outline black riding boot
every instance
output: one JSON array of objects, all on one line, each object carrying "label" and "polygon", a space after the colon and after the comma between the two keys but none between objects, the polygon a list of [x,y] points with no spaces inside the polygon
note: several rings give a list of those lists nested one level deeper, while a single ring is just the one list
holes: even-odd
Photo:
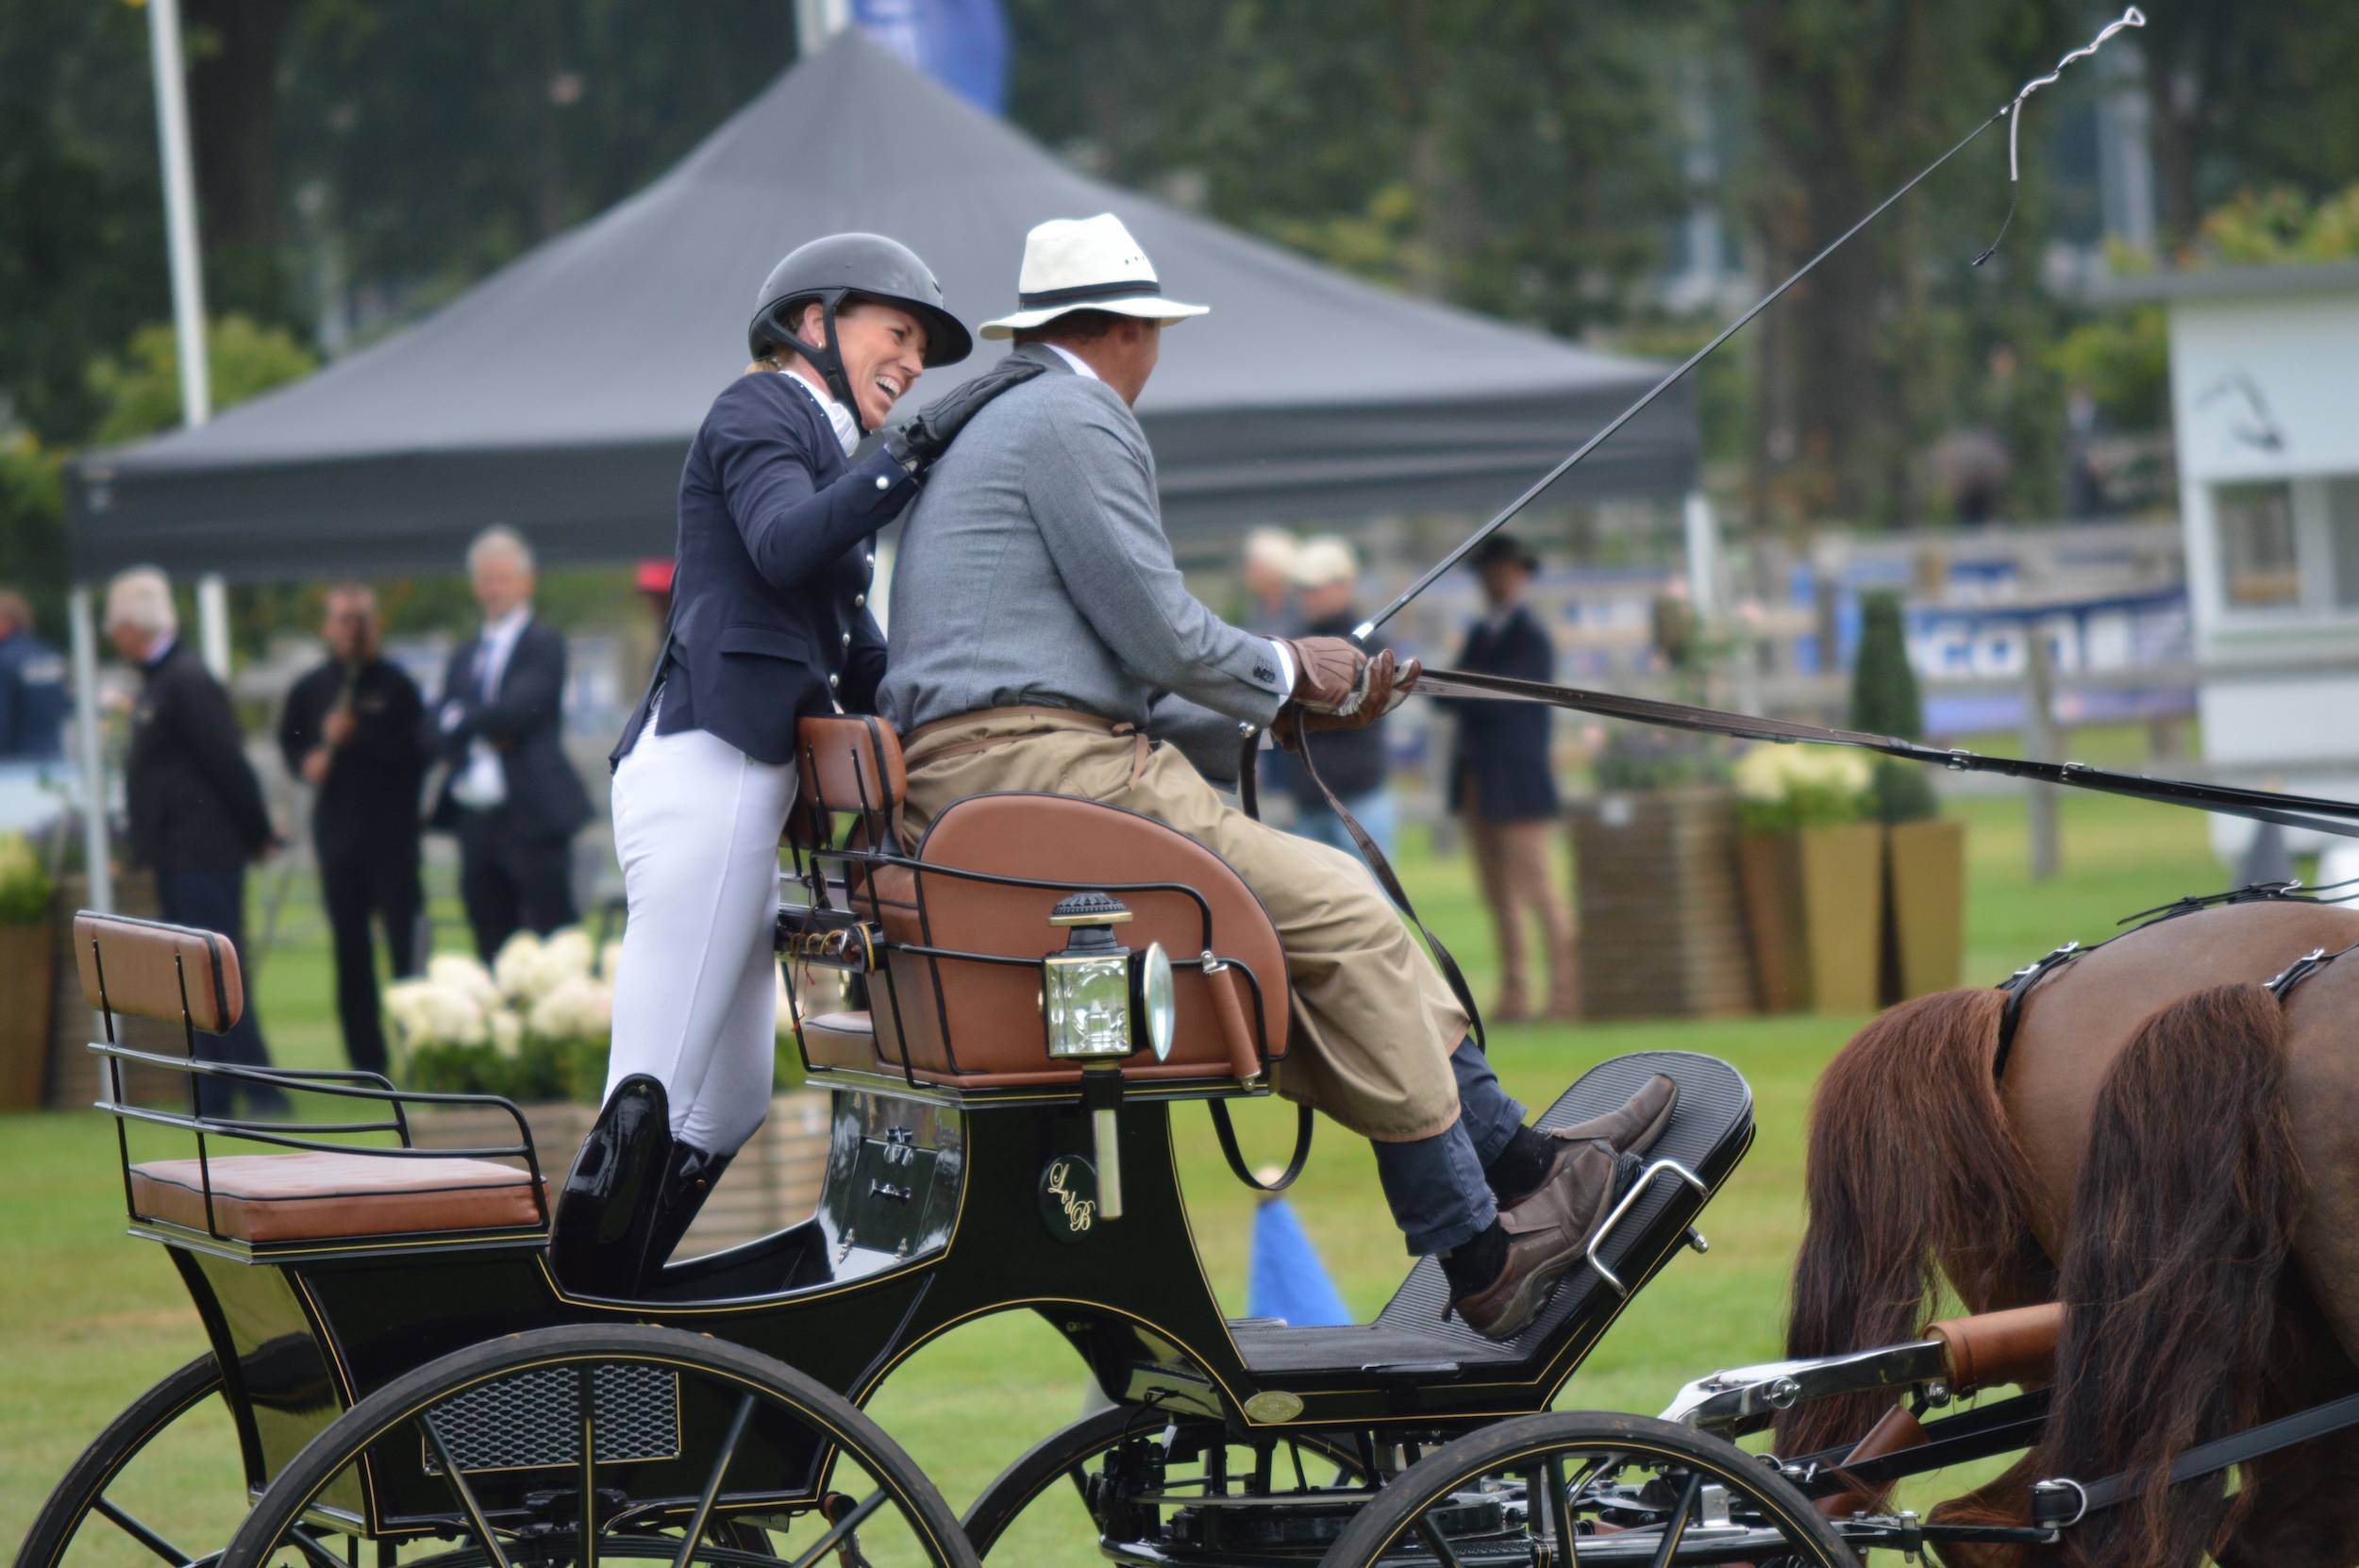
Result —
[{"label": "black riding boot", "polygon": [[675,1144],[670,1129],[667,1095],[660,1079],[633,1074],[616,1087],[586,1137],[560,1195],[552,1221],[549,1261],[558,1280],[568,1289],[594,1295],[627,1298],[635,1294],[642,1281],[643,1264]]},{"label": "black riding boot", "polygon": [[714,1154],[683,1142],[675,1142],[661,1176],[643,1260],[639,1284],[641,1294],[651,1289],[676,1247],[679,1244],[712,1188],[734,1158],[733,1154]]}]

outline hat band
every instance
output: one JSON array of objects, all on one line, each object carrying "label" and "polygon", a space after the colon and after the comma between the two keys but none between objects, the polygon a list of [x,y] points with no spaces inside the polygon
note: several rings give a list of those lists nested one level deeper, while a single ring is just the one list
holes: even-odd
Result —
[{"label": "hat band", "polygon": [[1159,295],[1162,292],[1162,285],[1154,279],[1083,285],[1053,290],[1019,292],[1019,304],[1026,309],[1097,300]]}]

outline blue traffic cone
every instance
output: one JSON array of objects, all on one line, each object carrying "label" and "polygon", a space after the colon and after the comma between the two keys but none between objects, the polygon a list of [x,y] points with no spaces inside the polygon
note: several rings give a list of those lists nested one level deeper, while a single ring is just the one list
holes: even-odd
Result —
[{"label": "blue traffic cone", "polygon": [[1246,1310],[1253,1317],[1280,1318],[1297,1326],[1343,1326],[1354,1322],[1294,1211],[1282,1197],[1269,1197],[1259,1204],[1251,1243]]}]

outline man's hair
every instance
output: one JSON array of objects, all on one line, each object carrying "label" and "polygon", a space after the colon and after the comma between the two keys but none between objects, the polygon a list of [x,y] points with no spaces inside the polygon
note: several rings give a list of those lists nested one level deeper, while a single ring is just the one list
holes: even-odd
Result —
[{"label": "man's hair", "polygon": [[1070,343],[1089,343],[1103,338],[1123,321],[1144,319],[1098,309],[1079,309],[1057,317],[1035,327],[1016,329],[1012,336],[1018,346],[1036,342],[1057,342]]},{"label": "man's hair", "polygon": [[494,525],[478,533],[469,546],[466,556],[467,570],[472,574],[486,557],[494,553],[507,553],[516,561],[521,570],[528,574],[535,570],[535,561],[531,547],[521,533],[507,525]]},{"label": "man's hair", "polygon": [[34,627],[34,616],[29,603],[23,594],[11,589],[0,588],[0,626],[29,630]]},{"label": "man's hair", "polygon": [[121,626],[153,636],[175,634],[178,625],[168,575],[158,567],[133,567],[117,575],[109,583],[106,595],[105,625],[109,628]]},{"label": "man's hair", "polygon": [[1275,526],[1264,525],[1252,528],[1246,537],[1243,547],[1243,558],[1247,565],[1266,568],[1282,578],[1290,575],[1299,548],[1298,542],[1290,531]]},{"label": "man's hair", "polygon": [[323,602],[325,607],[332,607],[337,601],[344,599],[358,599],[365,601],[369,609],[373,612],[376,608],[375,592],[369,584],[356,579],[343,579],[332,584],[326,590]]}]

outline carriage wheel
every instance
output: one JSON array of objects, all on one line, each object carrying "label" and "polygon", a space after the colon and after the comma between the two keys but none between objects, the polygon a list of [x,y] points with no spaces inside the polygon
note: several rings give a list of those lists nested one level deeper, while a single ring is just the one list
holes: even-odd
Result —
[{"label": "carriage wheel", "polygon": [[[1173,1430],[1173,1415],[1128,1404],[1097,1411],[1047,1437],[1016,1460],[978,1496],[962,1519],[967,1537],[979,1558],[1000,1548],[1030,1558],[1081,1558],[1095,1553],[1098,1526],[1090,1497],[1093,1474],[1102,1460],[1127,1441],[1144,1439],[1167,1447],[1166,1430],[1190,1448],[1225,1433],[1221,1423],[1180,1417],[1185,1431]],[[1364,1465],[1348,1442],[1292,1432],[1277,1440],[1269,1460],[1276,1485],[1363,1486]],[[1261,1458],[1247,1443],[1225,1441],[1222,1464],[1231,1478],[1250,1477]],[[1163,1490],[1186,1489],[1201,1481],[1207,1468],[1201,1459],[1192,1463],[1163,1465]],[[1082,1551],[1057,1550],[1079,1543]]]},{"label": "carriage wheel", "polygon": [[[341,1482],[362,1482],[370,1451],[421,1455],[437,1499],[429,1528],[398,1543],[401,1568],[592,1568],[601,1560],[706,1564],[711,1568],[868,1568],[869,1562],[977,1568],[976,1557],[936,1488],[881,1428],[839,1394],[773,1359],[723,1341],[665,1327],[582,1326],[533,1331],[473,1345],[411,1371],[362,1399],[310,1442],[278,1475],[222,1556],[220,1568],[346,1568],[322,1534],[317,1509]],[[648,1491],[646,1455],[631,1456],[614,1410],[651,1376],[673,1392],[661,1431],[678,1434],[658,1473],[699,1477],[693,1485]],[[764,1474],[757,1456],[779,1443],[831,1445],[836,1457],[818,1502],[743,1508],[746,1494],[796,1489],[802,1476]],[[546,1484],[498,1491],[520,1471],[501,1460],[470,1457],[467,1443],[532,1445],[536,1457],[524,1465]],[[529,1403],[540,1415],[485,1420],[486,1410],[510,1411]]]},{"label": "carriage wheel", "polygon": [[1804,1563],[1825,1568],[1858,1568],[1858,1560],[1807,1498],[1760,1460],[1717,1438],[1650,1418],[1597,1412],[1552,1412],[1498,1423],[1438,1448],[1388,1482],[1340,1535],[1321,1568],[1458,1568],[1551,1561],[1593,1567],[1670,1568],[1674,1565]]},{"label": "carriage wheel", "polygon": [[[16,1568],[75,1568],[81,1563],[147,1561],[191,1563],[213,1555],[243,1514],[244,1478],[228,1413],[214,1401],[224,1379],[210,1353],[185,1363],[138,1398],[101,1432],[66,1473],[37,1515],[15,1559]],[[170,1518],[152,1503],[170,1503],[174,1490],[159,1481],[151,1485],[137,1464],[142,1454],[160,1444],[163,1449],[196,1448],[223,1460],[221,1517],[209,1524],[195,1523],[175,1509]]]}]

